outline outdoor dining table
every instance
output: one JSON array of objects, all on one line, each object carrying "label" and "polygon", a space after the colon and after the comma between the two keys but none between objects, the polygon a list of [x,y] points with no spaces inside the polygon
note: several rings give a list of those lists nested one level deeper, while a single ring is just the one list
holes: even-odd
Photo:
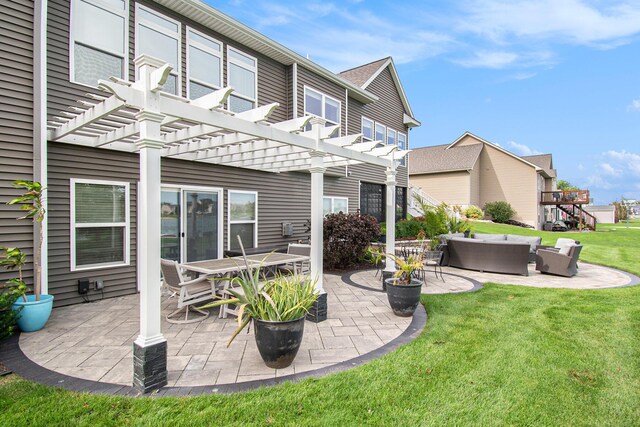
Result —
[{"label": "outdoor dining table", "polygon": [[[243,257],[232,257],[228,258],[207,260],[186,263],[181,265],[185,270],[208,275],[220,275],[228,273],[238,272],[247,268]],[[268,254],[257,254],[245,256],[251,267],[269,267],[290,264],[294,265],[298,263],[309,262],[310,257],[304,255],[277,253],[272,253]]]}]

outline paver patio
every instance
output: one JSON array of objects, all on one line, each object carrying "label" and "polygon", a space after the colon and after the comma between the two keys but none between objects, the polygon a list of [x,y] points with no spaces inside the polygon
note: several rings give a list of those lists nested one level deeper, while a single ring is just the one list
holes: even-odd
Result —
[{"label": "paver patio", "polygon": [[[236,318],[218,319],[217,308],[207,320],[193,324],[171,324],[163,321],[163,333],[168,341],[169,387],[191,387],[241,383],[249,381],[271,379],[330,367],[369,353],[399,337],[410,325],[411,319],[394,316],[389,308],[386,295],[381,289],[380,280],[372,269],[348,273],[343,276],[327,274],[324,281],[328,295],[329,311],[327,320],[318,324],[306,322],[303,342],[294,363],[286,369],[276,370],[266,367],[260,357],[252,333],[241,333],[228,349],[225,344],[236,326]],[[34,362],[49,370],[73,377],[113,384],[130,385],[132,380],[132,343],[138,335],[139,319],[138,295],[123,297],[55,309],[46,327],[39,332],[21,334],[19,342],[22,352]],[[530,276],[524,276],[484,273],[445,267],[445,281],[435,278],[432,272],[427,272],[423,294],[467,292],[478,289],[481,283],[491,282],[540,287],[556,287],[580,289],[593,289],[640,284],[640,278],[617,270],[580,262],[580,273],[572,279],[539,274],[530,265]],[[163,315],[174,309],[176,299],[167,295],[163,300]]]}]

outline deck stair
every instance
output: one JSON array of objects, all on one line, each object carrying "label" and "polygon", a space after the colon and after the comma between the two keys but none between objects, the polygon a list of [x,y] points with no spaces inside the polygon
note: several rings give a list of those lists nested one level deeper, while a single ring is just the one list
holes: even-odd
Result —
[{"label": "deck stair", "polygon": [[595,217],[590,213],[584,209],[582,205],[569,204],[571,205],[558,205],[557,207],[578,224],[579,229],[587,228],[585,229],[595,230],[597,221]]}]

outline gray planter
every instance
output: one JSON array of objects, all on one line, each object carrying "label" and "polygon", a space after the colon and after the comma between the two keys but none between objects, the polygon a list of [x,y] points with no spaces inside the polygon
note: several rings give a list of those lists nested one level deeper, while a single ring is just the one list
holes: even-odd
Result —
[{"label": "gray planter", "polygon": [[402,317],[411,317],[420,302],[421,289],[423,285],[423,281],[416,279],[412,279],[411,283],[407,285],[396,285],[396,279],[394,278],[385,280],[388,299],[391,307],[395,315]]}]

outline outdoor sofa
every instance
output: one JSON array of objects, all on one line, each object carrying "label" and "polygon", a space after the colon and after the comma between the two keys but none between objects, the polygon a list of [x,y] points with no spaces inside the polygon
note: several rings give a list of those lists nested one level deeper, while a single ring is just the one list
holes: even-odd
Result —
[{"label": "outdoor sofa", "polygon": [[[537,251],[536,262],[536,270],[544,274],[552,274],[567,277],[571,277],[577,274],[578,268],[577,262],[583,246],[569,239],[559,239],[555,248],[542,248]],[[561,242],[561,240],[567,241],[569,242]]]},{"label": "outdoor sofa", "polygon": [[[507,234],[490,234],[476,233],[470,238],[485,241],[503,241],[519,243],[525,243],[529,244],[529,251],[528,262],[532,263],[536,262],[536,252],[541,243],[541,237],[533,236],[526,236]],[[441,235],[441,244],[446,246],[447,240],[453,238],[464,238],[464,233],[450,233]],[[440,249],[444,251],[443,261],[443,265],[448,265],[447,262],[449,257],[447,248],[443,246]]]},{"label": "outdoor sofa", "polygon": [[447,241],[447,247],[449,255],[448,266],[484,272],[490,272],[510,274],[528,275],[528,266],[530,251],[530,244],[505,240],[484,240],[468,238],[453,237]]}]

